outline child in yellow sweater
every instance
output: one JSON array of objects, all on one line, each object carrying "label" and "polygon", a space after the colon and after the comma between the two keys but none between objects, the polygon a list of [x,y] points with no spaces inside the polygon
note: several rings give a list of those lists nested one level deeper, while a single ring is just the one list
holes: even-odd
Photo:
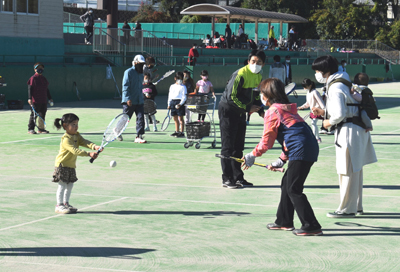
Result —
[{"label": "child in yellow sweater", "polygon": [[58,182],[57,199],[57,205],[55,209],[56,213],[66,214],[71,213],[76,213],[77,209],[69,204],[69,200],[74,182],[78,181],[75,169],[77,156],[88,156],[92,158],[97,158],[97,152],[89,152],[79,149],[79,146],[84,146],[93,150],[98,150],[100,147],[89,141],[84,139],[78,132],[78,127],[79,117],[72,113],[63,114],[62,118],[55,118],[54,125],[58,130],[62,128],[67,132],[61,138],[60,150],[55,162],[55,169],[52,182]]}]

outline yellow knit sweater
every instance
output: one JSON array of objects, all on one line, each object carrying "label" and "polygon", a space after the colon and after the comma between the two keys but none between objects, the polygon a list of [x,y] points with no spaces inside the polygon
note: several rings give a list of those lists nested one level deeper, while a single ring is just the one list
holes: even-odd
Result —
[{"label": "yellow knit sweater", "polygon": [[63,167],[76,168],[76,162],[77,156],[89,156],[89,153],[83,150],[79,149],[79,146],[83,146],[93,150],[95,150],[95,144],[85,139],[78,132],[74,136],[66,133],[62,136],[60,145],[60,149],[59,153],[56,158],[55,165],[57,168],[61,164]]}]

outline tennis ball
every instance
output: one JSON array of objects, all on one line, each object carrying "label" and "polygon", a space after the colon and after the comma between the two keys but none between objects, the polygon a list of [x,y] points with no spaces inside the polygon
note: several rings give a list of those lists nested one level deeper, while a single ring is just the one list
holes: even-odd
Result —
[{"label": "tennis ball", "polygon": [[111,161],[110,163],[110,167],[115,167],[117,165],[116,161]]},{"label": "tennis ball", "polygon": [[48,103],[51,105],[49,106],[54,106],[54,103],[52,102]]}]

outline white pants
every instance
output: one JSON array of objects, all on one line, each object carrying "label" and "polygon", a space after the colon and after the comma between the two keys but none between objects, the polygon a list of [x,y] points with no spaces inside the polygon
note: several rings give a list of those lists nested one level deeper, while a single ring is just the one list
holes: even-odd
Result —
[{"label": "white pants", "polygon": [[191,118],[192,114],[192,111],[188,110],[187,106],[185,106],[185,110],[186,124],[192,122]]},{"label": "white pants", "polygon": [[311,119],[312,123],[311,121],[311,125],[312,131],[315,136],[317,140],[320,139],[319,134],[319,130],[317,124],[318,119],[316,117],[315,119]]},{"label": "white pants", "polygon": [[56,195],[57,199],[57,204],[60,205],[69,202],[70,197],[72,190],[74,184],[72,182],[67,184],[61,181],[59,183]]},{"label": "white pants", "polygon": [[363,170],[353,173],[350,155],[348,149],[347,151],[347,174],[339,174],[340,198],[340,203],[337,212],[342,213],[355,213],[359,211],[363,210],[362,201],[363,179]]},{"label": "white pants", "polygon": [[155,115],[154,115],[144,114],[145,125],[145,129],[148,129],[149,127],[149,117],[152,119],[153,125],[153,129],[156,129],[156,121],[157,123],[156,119]]}]

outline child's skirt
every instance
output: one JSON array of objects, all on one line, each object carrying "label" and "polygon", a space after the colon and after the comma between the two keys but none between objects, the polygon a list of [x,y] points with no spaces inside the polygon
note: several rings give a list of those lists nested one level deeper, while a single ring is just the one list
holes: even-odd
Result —
[{"label": "child's skirt", "polygon": [[52,182],[56,182],[57,183],[61,181],[65,183],[73,183],[77,181],[78,179],[76,175],[76,173],[75,168],[64,167],[63,168],[61,164],[60,165],[59,167],[55,167],[55,170],[53,174],[53,178]]}]

